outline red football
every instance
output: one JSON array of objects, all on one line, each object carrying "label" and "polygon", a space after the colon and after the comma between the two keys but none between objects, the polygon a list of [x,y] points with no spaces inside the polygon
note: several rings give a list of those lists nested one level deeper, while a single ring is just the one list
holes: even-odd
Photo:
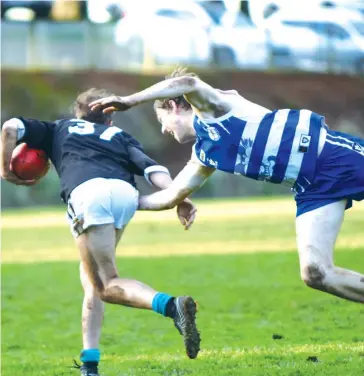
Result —
[{"label": "red football", "polygon": [[39,179],[45,175],[48,171],[49,167],[49,162],[47,154],[43,150],[35,149],[28,148],[27,143],[22,143],[15,148],[13,152],[11,161],[10,166],[11,171],[19,178],[24,180],[28,180]]}]

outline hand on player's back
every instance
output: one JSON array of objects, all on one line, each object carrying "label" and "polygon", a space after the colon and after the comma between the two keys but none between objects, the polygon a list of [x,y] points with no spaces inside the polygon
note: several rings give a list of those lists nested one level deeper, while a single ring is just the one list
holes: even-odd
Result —
[{"label": "hand on player's back", "polygon": [[115,111],[125,111],[132,107],[128,98],[129,97],[109,96],[111,97],[102,98],[92,102],[89,105],[92,111],[101,111],[104,113],[111,113]]},{"label": "hand on player's back", "polygon": [[13,172],[9,170],[10,171],[4,172],[2,170],[1,175],[2,179],[3,179],[12,183],[16,185],[23,185],[28,186],[33,185],[38,181],[34,179],[30,180],[24,180],[17,177]]},{"label": "hand on player's back", "polygon": [[185,230],[189,229],[193,223],[196,216],[197,209],[194,205],[189,199],[185,199],[184,201],[180,203],[177,207],[177,214],[180,221],[183,226],[184,226]]}]

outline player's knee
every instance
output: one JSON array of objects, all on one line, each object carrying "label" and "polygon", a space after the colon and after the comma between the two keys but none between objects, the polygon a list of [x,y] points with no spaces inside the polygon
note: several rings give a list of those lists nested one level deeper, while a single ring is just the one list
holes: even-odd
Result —
[{"label": "player's knee", "polygon": [[106,303],[116,304],[120,301],[120,297],[124,295],[125,294],[124,290],[114,281],[119,277],[116,274],[114,278],[111,278],[104,282],[106,283],[104,284],[100,284],[98,287],[98,293],[100,297],[100,299]]},{"label": "player's knee", "polygon": [[98,297],[102,300],[103,300],[103,296],[105,292],[105,288],[102,286],[95,286],[94,289],[95,292]]},{"label": "player's knee", "polygon": [[100,299],[105,302],[108,302],[108,293],[107,284],[103,283],[99,283],[95,285],[95,290]]},{"label": "player's knee", "polygon": [[100,298],[103,302],[108,303],[107,295],[106,290],[101,290],[103,291],[98,291],[98,294]]},{"label": "player's knee", "polygon": [[127,299],[125,297],[125,291],[120,286],[116,285],[109,285],[101,292],[100,293],[100,299],[106,303],[115,304],[120,304],[121,300],[122,302],[123,300],[125,305],[128,305]]},{"label": "player's knee", "polygon": [[308,264],[303,266],[301,270],[301,277],[304,283],[308,286],[312,288],[320,290],[324,289],[324,285],[325,279],[327,272],[326,268],[321,265],[317,263],[310,263]]}]

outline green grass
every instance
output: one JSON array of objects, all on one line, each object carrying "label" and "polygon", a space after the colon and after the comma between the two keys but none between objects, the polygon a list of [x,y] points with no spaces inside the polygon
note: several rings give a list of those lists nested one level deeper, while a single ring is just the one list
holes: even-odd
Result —
[{"label": "green grass", "polygon": [[[192,294],[199,302],[198,323],[202,333],[202,351],[195,361],[188,360],[184,354],[182,340],[170,321],[152,312],[107,305],[101,345],[102,357],[102,376],[146,376],[153,375],[176,376],[265,375],[303,376],[320,375],[364,376],[364,305],[355,304],[309,289],[300,280],[297,254],[291,252],[227,255],[203,255],[151,258],[118,258],[120,275],[142,280],[158,290],[175,294]],[[82,291],[78,281],[78,262],[43,262],[39,260],[30,264],[3,264],[2,269],[2,376],[78,375],[77,370],[71,370],[72,358],[77,359],[81,348],[80,322]],[[278,219],[273,225],[259,217],[243,221],[241,226],[228,220],[197,223],[191,232],[180,231],[177,223],[131,224],[121,246],[126,245],[151,244],[151,255],[157,246],[171,247],[179,241],[200,245],[215,239],[222,242],[234,239],[241,242],[242,250],[246,240],[259,236],[268,243],[279,237],[293,236],[294,226],[287,218]],[[72,239],[66,228],[50,228],[16,229],[4,228],[3,233],[3,254],[8,254],[21,243],[30,252],[35,252],[39,247],[48,248],[48,252],[57,252],[65,247],[73,247]],[[335,258],[338,265],[364,272],[363,251],[358,249],[345,250],[342,246]],[[349,213],[342,234],[350,238],[353,232],[358,233],[358,212]],[[317,357],[318,362],[308,361],[308,357]],[[282,339],[273,339],[274,334],[282,335]],[[266,230],[261,234],[261,223]],[[23,212],[17,211],[19,219]]]}]

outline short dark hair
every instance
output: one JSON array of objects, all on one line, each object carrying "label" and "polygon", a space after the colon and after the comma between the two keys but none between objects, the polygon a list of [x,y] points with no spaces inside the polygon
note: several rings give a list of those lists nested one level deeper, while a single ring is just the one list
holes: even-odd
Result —
[{"label": "short dark hair", "polygon": [[72,114],[77,118],[92,122],[94,123],[105,124],[109,123],[112,119],[112,114],[105,114],[101,111],[94,112],[90,110],[89,105],[92,102],[98,99],[114,95],[106,90],[102,89],[91,88],[79,94],[74,103],[72,104],[71,109]]},{"label": "short dark hair", "polygon": [[[160,100],[156,100],[154,103],[154,108],[155,110],[159,108],[166,109],[168,109],[167,110],[172,108],[170,104],[169,103],[170,100],[172,100],[179,106],[187,110],[192,108],[189,102],[185,99],[183,95],[177,97]],[[192,72],[188,72],[187,68],[179,66],[170,74],[166,76],[165,77],[166,80],[171,78],[184,77],[198,77],[197,73]]]}]

